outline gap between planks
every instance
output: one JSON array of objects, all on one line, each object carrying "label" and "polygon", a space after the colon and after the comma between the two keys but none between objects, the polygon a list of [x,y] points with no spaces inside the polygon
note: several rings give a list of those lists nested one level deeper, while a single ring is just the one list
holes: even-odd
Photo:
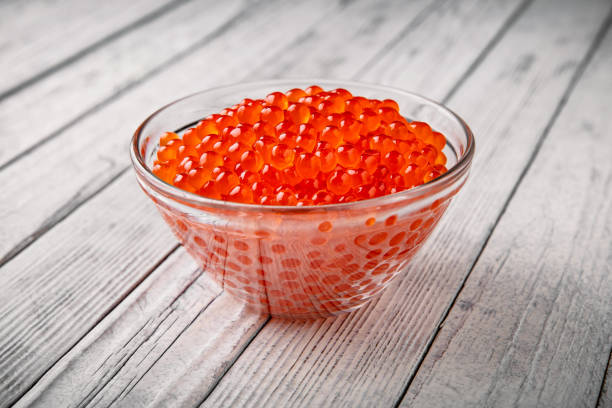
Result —
[{"label": "gap between planks", "polygon": [[262,12],[263,12],[263,11],[262,10]]},{"label": "gap between planks", "polygon": [[[544,100],[540,97],[540,102],[546,102],[552,112],[546,114],[541,122],[545,122],[537,125],[538,131],[538,135],[545,130],[547,121],[551,114],[553,114],[558,103],[558,99],[556,98],[556,94],[561,97],[571,82],[571,78],[575,70],[574,64],[568,64],[568,62],[562,59],[559,61],[555,60],[554,63],[550,60],[551,64],[558,64],[558,68],[554,66],[550,68],[551,70],[554,68],[555,75],[551,75],[551,77],[564,78],[562,79],[557,79],[556,82],[557,85],[553,88],[553,91],[544,92],[540,91],[540,94],[545,95]],[[522,48],[516,48],[515,46],[513,51],[507,47],[508,44],[505,40],[503,44],[507,46],[504,47],[505,51],[517,53],[512,55],[514,59],[503,59],[509,66],[505,69],[501,71],[505,74],[507,80],[509,75],[512,79],[512,77],[517,76],[524,81],[524,79],[520,77],[527,74],[524,73],[526,72],[530,73],[530,81],[536,81],[538,77],[534,77],[533,69],[526,68],[522,68],[524,65],[520,57],[521,57],[520,53]],[[257,351],[253,351],[246,357],[245,361],[243,357],[239,362],[239,366],[233,367],[228,374],[231,375],[235,368],[236,372],[234,373],[233,377],[234,382],[227,382],[223,385],[227,392],[231,394],[233,390],[240,386],[236,385],[239,384],[243,387],[247,386],[246,384],[250,382],[251,371],[249,371],[249,367],[246,361],[248,361],[248,357],[254,357],[252,353],[257,353]],[[593,22],[593,27],[579,35],[580,40],[576,40],[576,42],[572,44],[572,49],[574,53],[578,53],[578,60],[576,61],[576,65],[579,65],[580,62],[588,52],[593,40],[597,35],[597,28],[601,26],[600,20],[597,20],[597,23]],[[269,383],[268,377],[274,377],[280,382],[280,378],[284,378],[283,381],[285,381],[284,388],[285,392],[289,392],[289,388],[294,389],[301,384],[296,385],[294,382],[291,382],[295,376],[294,374],[292,378],[285,378],[290,375],[288,373],[275,375],[272,373],[267,373],[266,379]],[[260,387],[256,384],[253,385],[249,384],[250,390],[246,390],[242,389],[244,395],[238,396],[234,393],[234,395],[237,399],[232,400],[236,403],[239,401],[244,404],[247,398],[250,403],[254,402],[249,398],[256,398],[248,394],[252,391],[252,387]],[[583,10],[582,17],[583,19],[588,16],[593,20],[601,16],[602,21],[609,10],[607,6],[604,13],[602,13],[598,16],[594,14],[596,9],[588,10],[588,13]],[[526,102],[519,100],[522,93],[527,92],[527,95],[531,95],[534,89],[529,89],[529,82],[523,85],[526,89],[522,90],[517,96],[516,104],[520,106]],[[530,20],[526,20],[523,24],[523,26],[528,25],[532,26],[534,20],[534,13],[530,9]],[[525,157],[524,161],[527,162],[529,161],[530,153],[532,147],[526,148],[528,147],[523,148],[526,157]],[[539,2],[537,9],[539,13],[544,13],[544,2]],[[555,38],[551,32],[550,37],[551,35],[550,42],[552,43],[554,39],[559,39],[559,30],[552,32],[556,34]],[[516,180],[520,176],[521,169],[516,168],[517,164],[512,167],[515,167],[512,171],[516,173]],[[219,399],[223,397],[218,397],[213,400],[212,404],[217,403],[220,401],[228,401],[225,399]],[[505,129],[505,132],[498,132],[503,135],[499,137],[508,137],[508,129]],[[325,395],[325,393],[321,393],[320,390],[314,389],[313,392],[317,395]],[[313,399],[307,401],[301,400],[303,404],[313,404]],[[515,107],[511,105],[504,108],[510,112]],[[317,375],[317,378],[324,377],[331,381],[328,377],[321,373]],[[512,69],[514,63],[518,63],[517,64],[516,74]],[[487,77],[491,77],[497,74],[494,72],[483,76]],[[542,64],[546,64],[548,61],[540,62],[536,67],[542,67]],[[488,236],[488,227],[483,233],[483,237]],[[449,295],[449,302],[452,298],[452,294],[456,293],[456,289],[451,293]],[[256,346],[256,348],[261,348],[261,341],[265,342],[265,340],[261,340]],[[516,33],[512,33],[515,40],[520,40],[520,35],[517,39]],[[479,74],[483,74],[484,67],[480,67]],[[378,331],[373,328],[369,326],[368,331]],[[599,7],[603,9],[605,5],[600,2]],[[466,96],[463,91],[456,95]],[[524,142],[525,140],[521,141],[519,137],[518,139],[513,142]],[[508,190],[511,190],[514,183],[508,186]],[[556,42],[554,51],[560,46]],[[525,118],[525,115],[522,115],[522,119],[528,119],[529,115]],[[491,129],[489,129],[491,134],[497,134]],[[546,58],[545,53],[539,57],[542,58]],[[571,58],[572,53],[568,53],[567,57]],[[492,223],[497,215],[496,214],[492,217]],[[522,82],[518,81],[519,86],[523,86]],[[482,225],[477,227],[481,230],[484,225]],[[545,3],[548,7],[552,7],[549,3]],[[483,116],[486,116],[486,112],[481,112]],[[566,15],[562,18],[569,18],[569,15]],[[526,45],[527,49],[531,49],[527,43]],[[512,117],[507,117],[507,120],[510,121]],[[517,116],[517,120],[521,119],[521,116]],[[487,221],[482,221],[481,224],[487,223]],[[566,9],[567,10],[568,3],[565,3]],[[267,337],[268,339],[271,335],[269,332]],[[503,204],[503,202],[500,203],[500,209]],[[308,373],[311,375],[316,375],[311,372]],[[284,403],[288,403],[288,401],[284,399]],[[275,334],[281,336],[280,332]],[[277,399],[271,398],[279,403]],[[275,393],[275,396],[278,397],[278,393]],[[260,400],[256,400],[260,403],[263,402]],[[270,400],[267,400],[268,403],[271,403]],[[510,178],[514,180],[514,176]],[[266,345],[270,345],[270,343],[266,343]],[[353,400],[354,404],[357,400]],[[584,52],[581,51],[584,47]],[[478,94],[473,95],[478,97]],[[511,113],[507,113],[506,116],[507,116]],[[388,305],[390,303],[384,302]],[[290,400],[294,403],[296,401]],[[491,147],[488,146],[490,151]],[[484,94],[479,96],[485,96]],[[330,364],[329,360],[327,364]],[[333,392],[339,392],[338,390]],[[266,394],[270,396],[270,393]],[[320,402],[322,400],[316,400]],[[506,126],[502,124],[501,126]],[[487,147],[485,143],[485,148]],[[476,253],[474,256],[478,255]],[[342,370],[345,372],[347,370]],[[559,14],[556,15],[559,17]],[[510,122],[507,123],[510,125]],[[521,44],[525,44],[524,42]],[[539,129],[541,126],[541,130]],[[362,312],[365,314],[366,312]],[[342,357],[338,357],[339,359]],[[341,370],[340,368],[337,370]],[[260,360],[259,358],[256,359]]]},{"label": "gap between planks", "polygon": [[[605,102],[612,81],[602,81],[612,58],[611,12],[606,19],[561,101],[553,123],[545,129],[543,146],[537,152],[511,203],[505,207],[506,213],[472,270],[471,278],[462,289],[459,298],[426,359],[425,368],[417,373],[418,383],[402,401],[402,405],[421,404],[436,394],[437,404],[457,393],[456,383],[472,391],[463,393],[465,405],[507,406],[590,406],[597,397],[596,406],[608,390],[604,389],[610,354],[610,300],[612,287],[607,276],[609,265],[601,255],[609,254],[610,211],[609,201],[611,169],[605,160],[610,150],[604,141],[610,129],[602,118],[608,117],[610,112]],[[571,175],[562,187],[555,172],[563,168],[559,163],[572,167],[598,145],[602,148],[592,159],[592,163]],[[482,356],[472,364],[466,362],[469,348],[493,350],[484,362]],[[517,303],[526,305],[521,314],[514,311],[504,312],[508,305],[504,300],[512,296],[513,287]],[[581,140],[585,147],[572,149],[571,138]],[[473,335],[476,323],[481,329],[482,342]],[[504,350],[495,352],[503,342],[504,336],[509,340]],[[469,364],[462,373],[452,369],[462,364]],[[533,280],[531,288],[520,287],[523,282]],[[576,200],[569,199],[567,191],[575,192]],[[519,241],[518,235],[531,238],[529,242]],[[479,372],[472,379],[464,371]],[[521,281],[518,289],[509,280]],[[454,380],[441,373],[454,373]],[[504,321],[503,314],[510,315],[510,322]],[[508,267],[512,260],[516,274]],[[561,246],[569,240],[571,247]],[[574,391],[573,384],[582,386]],[[504,378],[501,373],[513,373]],[[568,373],[568,366],[576,371]]]},{"label": "gap between planks", "polygon": [[94,41],[90,44],[66,56],[61,60],[50,64],[50,65],[35,72],[28,77],[13,85],[8,86],[7,88],[0,92],[0,102],[5,99],[15,94],[24,90],[35,83],[51,75],[101,47],[135,29],[157,18],[178,6],[182,3],[190,0],[172,0],[132,21],[115,31],[109,33]]},{"label": "gap between planks", "polygon": [[[433,344],[466,284],[466,283],[485,250],[491,237],[523,182],[539,153],[543,144],[566,104],[580,79],[596,53],[609,29],[612,22],[612,10],[602,25],[591,46],[575,71],[565,91],[546,126],[535,144],[534,149],[527,163],[513,187],[508,197],[504,203],[499,214],[495,220],[491,229],[465,277],[461,282],[456,293],[441,318],[439,323],[434,330],[433,335],[427,343],[425,349],[408,381],[400,399],[396,402],[395,407],[399,407],[404,399],[409,389],[423,362],[427,356]],[[455,87],[449,93],[446,99],[450,99],[459,87]],[[532,1],[528,1],[523,4],[525,6]]]},{"label": "gap between planks", "polygon": [[[442,99],[442,103],[446,103],[456,92],[461,86],[473,73],[476,69],[512,26],[533,0],[524,0],[512,13],[461,76],[455,84]],[[423,22],[425,17],[432,12],[435,8],[440,6],[441,2],[436,2],[423,10],[394,38],[387,43],[382,47],[381,51],[368,60],[364,66],[357,71],[353,79],[358,79],[363,76],[387,54],[391,51],[396,44],[419,26]],[[397,408],[403,398],[409,386],[434,339],[439,330],[440,324],[435,330],[434,335],[428,343],[424,352],[412,374],[405,389],[395,405]],[[222,376],[215,384],[213,388],[209,390],[199,405],[203,404],[205,401],[222,379]],[[441,319],[441,325],[454,303],[455,297]],[[258,331],[258,333],[265,328],[265,323]],[[467,275],[465,279],[461,284],[461,288],[467,278]]]},{"label": "gap between planks", "polygon": [[600,391],[597,399],[596,408],[607,408],[612,407],[612,385],[610,376],[612,372],[611,368],[612,366],[612,347],[609,354],[607,365],[605,370],[600,388]]},{"label": "gap between planks", "polygon": [[[181,3],[170,11],[133,28],[127,33],[92,50],[88,57],[64,67],[55,75],[7,101],[0,100],[0,119],[6,119],[4,133],[21,135],[16,146],[7,138],[0,141],[0,172],[17,162],[111,103],[116,99],[220,36],[234,26],[249,10],[244,1],[206,2],[189,0]],[[194,37],[191,31],[201,23],[199,17],[203,11],[214,13],[216,17],[213,24],[209,24]],[[27,110],[40,117],[39,122],[31,123],[9,120],[20,113]],[[61,109],[53,111],[39,102],[48,98],[59,99]],[[107,72],[103,67],[111,63],[128,66],[118,72]],[[154,48],[165,57],[159,60],[158,54],[150,53],[143,58],[141,49]],[[82,87],[89,87],[88,95],[82,96]],[[140,64],[130,65],[130,61],[136,57]],[[91,77],[96,78],[95,86],[91,86]],[[10,151],[14,156],[4,157]],[[134,53],[134,47],[138,47],[138,53]],[[149,31],[155,31],[155,35],[151,36]],[[159,44],[160,39],[165,40],[163,44]]]}]

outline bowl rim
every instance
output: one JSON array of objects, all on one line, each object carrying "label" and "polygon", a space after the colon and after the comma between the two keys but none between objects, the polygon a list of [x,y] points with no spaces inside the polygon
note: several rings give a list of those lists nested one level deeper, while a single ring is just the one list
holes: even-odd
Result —
[{"label": "bowl rim", "polygon": [[[475,141],[472,131],[465,121],[452,110],[441,103],[416,93],[389,86],[365,82],[330,79],[304,78],[289,79],[288,78],[257,81],[248,81],[213,87],[186,95],[163,106],[152,113],[140,124],[132,136],[130,152],[131,161],[138,175],[145,179],[147,184],[163,195],[185,204],[189,204],[198,207],[210,207],[227,210],[266,212],[275,212],[304,213],[320,211],[342,211],[358,209],[362,207],[369,208],[387,205],[405,201],[416,201],[420,198],[452,184],[468,171],[474,155],[475,147]],[[395,193],[369,199],[349,202],[320,205],[295,206],[267,205],[240,203],[209,198],[183,190],[167,183],[153,174],[151,169],[146,165],[139,148],[139,143],[144,129],[148,123],[160,113],[169,107],[179,102],[205,93],[225,90],[229,91],[243,87],[290,86],[294,87],[311,85],[314,84],[348,87],[352,86],[369,88],[378,91],[385,91],[402,94],[434,106],[449,115],[458,122],[466,136],[467,142],[464,154],[458,158],[457,163],[441,176],[427,183]]]}]

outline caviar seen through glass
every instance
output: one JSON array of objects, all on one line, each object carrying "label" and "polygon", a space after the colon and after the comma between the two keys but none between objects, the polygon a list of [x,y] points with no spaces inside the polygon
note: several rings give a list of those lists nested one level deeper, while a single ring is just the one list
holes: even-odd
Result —
[{"label": "caviar seen through glass", "polygon": [[286,92],[273,92],[264,99],[246,99],[231,107],[209,116],[181,135],[169,131],[161,137],[152,172],[160,179],[181,189],[210,198],[249,204],[299,206],[343,203],[373,198],[402,191],[431,181],[446,172],[446,158],[442,150],[447,142],[445,136],[431,129],[427,123],[407,120],[400,114],[398,104],[391,99],[379,100],[355,96],[345,89],[326,91],[314,85],[305,89],[292,89]]}]

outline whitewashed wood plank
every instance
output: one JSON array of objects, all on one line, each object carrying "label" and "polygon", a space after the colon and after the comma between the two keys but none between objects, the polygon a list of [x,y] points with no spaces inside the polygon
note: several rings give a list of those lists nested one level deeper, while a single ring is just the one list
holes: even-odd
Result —
[{"label": "whitewashed wood plank", "polygon": [[[126,174],[110,192],[104,191],[99,205],[81,207],[74,216],[62,223],[58,233],[55,229],[31,247],[33,252],[23,254],[5,265],[0,274],[0,383],[3,405],[18,397],[70,348],[147,275],[155,264],[176,242],[143,194],[136,187],[131,174]],[[312,10],[312,3],[302,5],[308,10],[295,9],[291,4],[268,3],[266,7],[257,8],[235,29],[218,38],[207,53],[221,57],[227,44],[246,38],[256,32],[267,34],[263,27],[270,27],[270,38],[260,45],[270,53],[292,41],[293,37],[281,31],[274,37],[272,23],[289,9],[300,12],[305,29],[334,7],[333,3],[327,2]],[[254,56],[250,54],[236,54],[234,74],[247,72],[250,67],[243,62]],[[171,87],[172,77],[165,78],[167,90]],[[253,46],[253,52],[265,55],[265,51]],[[141,219],[141,225],[134,225],[127,221]],[[139,100],[141,109],[151,101]],[[8,205],[9,211],[24,210]],[[216,77],[209,71],[208,79],[212,81]],[[193,67],[192,75],[203,72]],[[297,37],[301,32],[295,29],[292,34]],[[182,78],[183,85],[187,86],[188,78]],[[137,238],[140,233],[148,235],[143,239]],[[129,99],[120,107],[126,109]],[[117,154],[127,154],[122,148]],[[193,56],[198,59],[204,52]],[[139,96],[144,98],[149,92]],[[123,204],[116,201],[127,200]]]},{"label": "whitewashed wood plank", "polygon": [[119,35],[133,26],[157,17],[176,6],[180,1],[156,0],[139,0],[127,2],[119,0],[110,0],[101,2],[72,0],[65,1],[51,0],[0,2],[0,56],[0,98],[18,89],[33,78],[39,76],[68,60],[75,58],[111,37]]},{"label": "whitewashed wood plank", "polygon": [[[355,78],[360,80],[393,86],[420,93],[435,100],[447,99],[449,93],[462,83],[462,79],[471,68],[480,64],[480,57],[486,55],[505,33],[505,29],[499,30],[499,16],[507,16],[510,9],[514,12],[509,16],[505,27],[510,27],[512,22],[532,1],[528,0],[519,2],[488,1],[476,2],[449,2],[443,7],[439,7],[432,10],[433,15],[423,19],[417,19],[407,29],[405,34],[386,47],[384,54],[376,56],[370,60],[368,65],[356,73]],[[436,42],[445,46],[431,46],[432,30],[435,30]],[[469,66],[464,66],[465,55],[473,63]],[[481,53],[479,58],[473,59],[474,49]],[[452,69],[458,62],[462,69]],[[479,24],[470,23],[479,19]]]},{"label": "whitewashed wood plank", "polygon": [[[477,135],[478,149],[472,177],[429,242],[407,270],[379,299],[362,310],[334,321],[316,322],[267,324],[220,382],[202,406],[391,406],[398,402],[442,317],[477,257],[514,186],[561,99],[570,85],[578,65],[583,59],[610,9],[609,2],[592,2],[579,6],[570,1],[560,2],[535,1],[448,102],[464,115]],[[570,25],[583,28],[569,33],[565,29]],[[527,124],[528,132],[516,124]]]},{"label": "whitewashed wood plank", "polygon": [[[219,294],[220,290],[211,285],[201,283],[202,273],[191,259],[180,248],[167,259],[103,320],[76,345],[73,351],[87,357],[86,361],[70,361],[63,359],[50,370],[41,382],[54,390],[52,395],[31,392],[18,402],[17,406],[79,406],[89,404],[108,402],[101,399],[100,391],[106,386],[118,387],[123,390],[128,388],[144,374],[154,362],[156,355],[170,347],[176,336],[198,316]],[[131,367],[135,375],[130,381],[116,382],[116,372],[126,366]],[[75,374],[75,378],[53,376],[54,372],[69,370]],[[77,382],[81,382],[80,388],[73,385]]]},{"label": "whitewashed wood plank", "polygon": [[[132,178],[124,178],[106,190],[98,198],[104,201],[104,207],[84,206],[75,212],[74,218],[58,225],[42,240],[32,245],[38,255],[19,257],[3,267],[0,276],[0,382],[1,406],[7,406],[22,393],[109,311],[146,276],[175,244],[175,239],[152,207],[143,205],[142,195]],[[137,215],[149,220],[136,227],[121,220]],[[134,241],[140,243],[136,251],[132,245]],[[100,219],[107,220],[103,226]]]},{"label": "whitewashed wood plank", "polygon": [[[89,390],[90,384],[81,382],[83,377],[79,369],[72,369],[73,366],[79,367],[85,364],[90,359],[89,355],[83,355],[78,347],[66,355],[59,364],[57,370],[52,369],[43,378],[26,396],[24,401],[58,401],[65,397],[66,392],[64,386],[58,386],[54,384],[69,384],[78,389],[83,388]],[[123,385],[132,381],[135,375],[131,366],[127,365],[115,374],[113,381],[117,381],[118,386],[106,386],[99,394],[112,399],[118,396],[123,389]],[[101,228],[108,222],[122,222],[131,223],[150,222],[147,217],[136,218],[125,215],[120,220],[116,221],[100,218]],[[193,384],[186,382],[182,382],[184,395],[191,395],[196,392],[200,395],[206,388],[198,384]],[[141,382],[149,387],[156,388],[156,377],[146,377]],[[456,64],[455,69],[460,70],[470,65],[471,60],[467,54],[462,64]],[[180,377],[182,373],[165,370],[164,374],[168,378]],[[25,256],[34,257],[32,251],[37,243],[15,259],[20,259]],[[494,31],[492,27],[484,26],[482,36],[491,36]],[[479,24],[479,16],[477,15],[471,20],[466,20],[466,24]],[[433,35],[431,45],[444,47],[444,42],[437,43]],[[104,204],[98,203],[97,198],[86,206],[104,206]],[[501,15],[496,17],[499,25],[504,20]],[[78,219],[73,221],[74,215],[65,221],[79,223]],[[475,50],[471,55],[472,59],[476,57],[479,51]],[[136,200],[131,194],[127,199]],[[146,204],[146,200],[143,195],[142,202]],[[134,230],[140,227],[133,225]],[[74,363],[67,363],[74,360],[78,362]],[[240,350],[237,342],[236,350]],[[508,7],[508,14],[512,8]],[[113,351],[111,347],[107,352]],[[436,23],[433,19],[430,23]],[[47,240],[46,236],[41,240]],[[240,328],[236,325],[236,331]],[[188,352],[186,349],[181,352]],[[99,363],[93,362],[96,366]],[[126,176],[131,178],[131,174]]]},{"label": "whitewashed wood plank", "polygon": [[580,80],[495,230],[417,374],[402,406],[446,406],[449,400],[456,406],[530,407],[537,406],[572,407],[591,407],[596,405],[612,344],[612,165],[612,153],[612,106],[608,103],[612,88],[612,31],[609,31],[592,62]]},{"label": "whitewashed wood plank", "polygon": [[24,91],[0,101],[0,169],[10,161],[20,157],[74,124],[84,116],[91,113],[131,87],[158,71],[178,57],[201,45],[213,35],[219,35],[223,29],[228,29],[250,5],[246,0],[218,1],[209,0],[189,2],[179,5],[160,17],[138,27],[113,41],[110,41],[84,57],[31,85]]},{"label": "whitewashed wood plank", "polygon": [[341,15],[331,15],[319,24],[298,38],[292,48],[282,50],[274,57],[274,64],[260,64],[254,73],[250,74],[248,79],[257,78],[335,78],[342,79],[353,78],[357,72],[369,66],[370,61],[393,44],[408,31],[418,27],[425,18],[440,8],[447,9],[446,0],[426,1],[417,1],[388,0],[380,1],[358,2]]},{"label": "whitewashed wood plank", "polygon": [[[231,362],[233,353],[239,353],[241,347],[266,320],[266,316],[248,310],[240,303],[224,294],[197,267],[181,247],[173,254],[70,351],[77,359],[63,359],[49,370],[36,387],[17,403],[15,407],[86,406],[149,406],[170,399],[174,405],[186,403],[189,396],[196,401],[189,405],[196,405],[210,386]],[[198,382],[192,389],[202,394],[173,395],[176,385],[168,382],[167,371],[177,372],[182,369],[186,377],[180,381]],[[160,370],[164,378],[158,378]]]},{"label": "whitewashed wood plank", "polygon": [[[299,37],[301,33],[329,13],[344,9],[338,3],[319,0],[315,3],[285,4],[277,1],[267,2],[253,8],[230,30],[182,59],[176,59],[172,65],[120,96],[113,102],[68,129],[52,141],[0,172],[0,183],[6,181],[13,184],[15,192],[5,189],[0,192],[0,217],[3,227],[0,231],[0,264],[57,222],[127,168],[130,161],[126,147],[133,131],[152,111],[170,101],[200,89],[234,81],[248,74],[253,60],[264,61]],[[297,30],[294,21],[298,16],[302,25]],[[42,171],[22,171],[33,168],[46,169]]]},{"label": "whitewashed wood plank", "polygon": [[224,292],[185,330],[172,346],[155,364],[137,384],[120,400],[118,405],[123,407],[168,406],[196,406],[203,401],[222,376],[269,317],[251,310],[242,303]]}]

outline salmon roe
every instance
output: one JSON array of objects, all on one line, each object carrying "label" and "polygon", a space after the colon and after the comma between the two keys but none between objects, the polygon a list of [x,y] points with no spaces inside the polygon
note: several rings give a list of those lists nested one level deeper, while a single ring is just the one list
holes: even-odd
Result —
[{"label": "salmon roe", "polygon": [[207,117],[181,135],[170,131],[162,135],[152,171],[160,179],[184,190],[210,198],[252,204],[301,206],[342,203],[373,198],[401,191],[432,181],[446,172],[446,157],[442,151],[447,142],[445,136],[433,130],[427,123],[408,120],[400,114],[398,104],[390,98],[382,101],[353,95],[346,89],[325,90],[315,84],[303,90],[296,88],[285,92],[274,92],[261,99],[245,99],[238,104]]}]

